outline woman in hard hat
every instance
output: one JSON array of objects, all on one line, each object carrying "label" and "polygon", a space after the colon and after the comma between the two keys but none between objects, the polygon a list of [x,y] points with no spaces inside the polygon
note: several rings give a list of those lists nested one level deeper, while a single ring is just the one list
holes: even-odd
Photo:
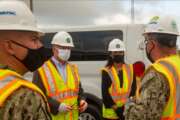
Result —
[{"label": "woman in hard hat", "polygon": [[127,99],[131,97],[129,96],[135,96],[136,90],[136,77],[134,73],[134,69],[132,64],[127,64],[124,62],[125,46],[123,42],[119,39],[114,39],[109,43],[108,50],[109,54],[108,56],[108,60],[106,65],[102,70],[102,88],[103,108],[103,118],[106,120],[115,120],[119,119],[123,120],[124,118],[123,114],[124,108],[124,104],[129,100]]}]

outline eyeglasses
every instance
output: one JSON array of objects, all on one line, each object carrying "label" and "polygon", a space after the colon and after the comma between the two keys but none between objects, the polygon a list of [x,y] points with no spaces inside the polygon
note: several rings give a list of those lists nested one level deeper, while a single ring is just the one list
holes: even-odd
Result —
[{"label": "eyeglasses", "polygon": [[146,40],[141,40],[141,41],[138,46],[138,47],[140,50],[144,50],[149,40],[146,38],[144,39]]},{"label": "eyeglasses", "polygon": [[145,46],[147,44],[149,40],[146,38],[145,38],[144,42]]}]

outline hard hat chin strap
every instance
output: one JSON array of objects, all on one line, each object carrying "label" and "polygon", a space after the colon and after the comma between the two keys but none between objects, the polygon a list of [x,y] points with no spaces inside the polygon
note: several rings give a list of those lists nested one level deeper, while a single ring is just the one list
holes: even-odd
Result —
[{"label": "hard hat chin strap", "polygon": [[17,45],[27,49],[31,49],[29,48],[28,47],[21,44],[12,40],[10,40],[11,42]]}]

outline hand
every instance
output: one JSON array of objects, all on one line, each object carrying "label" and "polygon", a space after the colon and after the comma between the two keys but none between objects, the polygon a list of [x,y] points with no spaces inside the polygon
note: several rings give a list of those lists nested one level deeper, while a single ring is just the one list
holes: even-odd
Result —
[{"label": "hand", "polygon": [[114,104],[112,107],[115,111],[118,107],[117,106],[117,105]]},{"label": "hand", "polygon": [[87,108],[88,107],[88,103],[84,100],[81,100],[80,103],[79,110],[80,112],[84,112]]},{"label": "hand", "polygon": [[61,103],[58,109],[59,112],[68,112],[72,110],[72,107],[64,103]]},{"label": "hand", "polygon": [[133,96],[129,97],[128,102],[135,102],[136,100],[136,96],[132,97]]}]

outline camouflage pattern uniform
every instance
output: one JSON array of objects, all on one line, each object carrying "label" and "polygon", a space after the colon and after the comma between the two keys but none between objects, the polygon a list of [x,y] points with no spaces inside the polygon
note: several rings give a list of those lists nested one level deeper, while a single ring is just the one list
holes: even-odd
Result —
[{"label": "camouflage pattern uniform", "polygon": [[[44,98],[38,93],[30,89],[25,87],[21,87],[10,95],[7,99],[2,107],[0,107],[0,120],[51,120],[50,114],[49,114],[46,102],[44,102]],[[2,68],[2,64],[0,67]],[[3,67],[6,68],[8,67]]]},{"label": "camouflage pattern uniform", "polygon": [[142,84],[140,91],[140,98],[133,101],[129,101],[126,105],[124,114],[126,120],[160,120],[161,116],[167,101],[170,94],[170,90],[169,86],[168,81],[161,73],[159,73],[152,68],[152,69],[149,70],[143,78],[142,81],[141,86]]}]

